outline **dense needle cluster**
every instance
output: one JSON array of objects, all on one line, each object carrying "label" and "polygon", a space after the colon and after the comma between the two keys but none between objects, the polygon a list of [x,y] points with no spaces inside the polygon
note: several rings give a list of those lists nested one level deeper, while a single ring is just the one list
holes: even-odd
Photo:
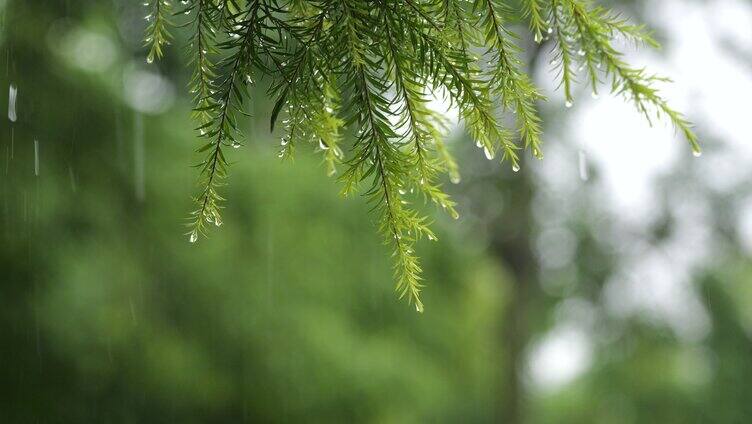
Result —
[{"label": "dense needle cluster", "polygon": [[[519,171],[521,151],[526,149],[540,159],[542,129],[536,103],[544,98],[522,66],[517,36],[511,30],[511,24],[526,21],[537,43],[551,43],[554,69],[569,106],[573,101],[572,89],[579,76],[591,85],[595,95],[601,82],[611,82],[611,92],[625,96],[648,118],[666,116],[686,138],[697,155],[700,148],[687,120],[668,105],[654,86],[665,79],[628,65],[613,44],[619,38],[637,43],[657,45],[642,26],[633,25],[613,13],[582,0],[365,0],[182,0],[179,5],[167,0],[154,0],[145,4],[149,10],[146,40],[149,62],[162,56],[172,22],[184,19],[190,38],[188,50],[193,69],[190,87],[194,102],[193,115],[201,138],[200,187],[191,216],[189,237],[193,243],[212,225],[221,225],[222,198],[218,191],[227,175],[226,147],[240,147],[238,123],[250,100],[248,88],[262,77],[271,81],[270,95],[276,100],[269,126],[284,126],[279,157],[290,157],[298,146],[312,146],[323,154],[330,175],[338,175],[346,195],[363,191],[378,218],[378,227],[393,251],[397,292],[421,311],[421,268],[413,247],[420,238],[435,239],[427,219],[410,206],[418,196],[431,201],[456,218],[455,204],[441,188],[442,174],[459,181],[458,167],[442,141],[443,117],[428,107],[429,99],[446,95],[458,112],[466,129],[489,160],[498,157]],[[511,128],[504,127],[501,114],[512,112],[517,124]]]}]

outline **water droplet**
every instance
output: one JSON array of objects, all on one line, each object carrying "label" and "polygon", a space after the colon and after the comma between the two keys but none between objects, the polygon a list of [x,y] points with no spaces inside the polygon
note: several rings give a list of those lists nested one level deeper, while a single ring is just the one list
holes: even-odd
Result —
[{"label": "water droplet", "polygon": [[452,173],[450,176],[450,182],[454,184],[458,184],[461,182],[461,178],[460,174],[456,173]]},{"label": "water droplet", "polygon": [[429,233],[427,235],[428,240],[432,241],[436,241],[437,239],[433,234]]},{"label": "water droplet", "polygon": [[239,142],[235,141],[234,140],[231,146],[232,147],[236,149],[240,147],[242,145]]},{"label": "water droplet", "polygon": [[553,28],[551,27],[549,27],[547,31],[548,34],[552,34],[553,32]]},{"label": "water droplet", "polygon": [[538,32],[539,33],[536,33],[534,37],[534,41],[537,43],[541,43],[543,38],[542,34]]},{"label": "water droplet", "polygon": [[420,303],[416,303],[416,311],[420,313],[423,313],[424,311],[423,305]]},{"label": "water droplet", "polygon": [[456,210],[452,209],[450,212],[450,216],[454,219],[459,219],[459,214]]},{"label": "water droplet", "polygon": [[565,107],[567,108],[571,108],[573,106],[573,102],[571,100],[567,100],[565,103]]},{"label": "water droplet", "polygon": [[153,63],[154,58],[152,57],[154,56],[149,55],[146,59],[146,63],[149,64]]},{"label": "water droplet", "polygon": [[484,153],[487,159],[490,160],[494,159],[496,153],[487,147],[484,147]]},{"label": "water droplet", "polygon": [[543,158],[543,155],[539,148],[533,148],[532,152],[534,157],[540,160],[541,159]]},{"label": "water droplet", "polygon": [[698,148],[693,148],[693,149],[692,153],[694,157],[701,157],[702,155],[702,151]]},{"label": "water droplet", "polygon": [[519,164],[515,163],[512,167],[513,172],[517,173],[518,172],[522,169],[521,168]]},{"label": "water droplet", "polygon": [[591,96],[593,99],[597,99],[599,98],[599,94],[597,92],[593,91],[591,94]]},{"label": "water droplet", "polygon": [[586,152],[583,150],[579,150],[579,173],[581,181],[588,181],[589,177],[589,173],[588,169]]},{"label": "water droplet", "polygon": [[12,122],[16,122],[17,118],[16,110],[16,106],[17,94],[18,90],[16,86],[11,83],[9,87],[8,114],[8,119]]},{"label": "water droplet", "polygon": [[319,143],[319,148],[323,150],[328,150],[329,148],[329,146],[324,143],[323,140],[320,140]]},{"label": "water droplet", "polygon": [[189,241],[190,243],[194,243],[197,241],[198,237],[198,236],[196,231],[194,231],[190,233]]},{"label": "water droplet", "polygon": [[580,56],[585,56],[586,54],[587,53],[583,50],[581,49],[576,53]]}]

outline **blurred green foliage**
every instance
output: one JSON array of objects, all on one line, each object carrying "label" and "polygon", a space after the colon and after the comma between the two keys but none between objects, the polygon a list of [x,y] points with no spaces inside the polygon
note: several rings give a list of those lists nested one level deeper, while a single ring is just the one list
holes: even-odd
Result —
[{"label": "blurred green foliage", "polygon": [[[0,70],[2,94],[11,83],[18,87],[18,122],[1,121],[0,132],[0,422],[497,422],[511,395],[510,381],[519,380],[524,423],[744,423],[752,417],[752,264],[733,244],[715,269],[704,270],[694,278],[713,325],[707,338],[689,343],[650,319],[613,317],[599,308],[598,319],[610,336],[598,339],[589,370],[559,390],[539,393],[528,382],[524,357],[510,363],[510,343],[503,330],[522,261],[503,249],[522,251],[535,235],[520,225],[529,209],[514,209],[537,190],[533,183],[520,190],[494,172],[467,177],[458,198],[485,220],[471,238],[439,221],[439,241],[421,246],[431,290],[426,292],[427,311],[421,316],[394,299],[388,250],[362,221],[369,207],[363,199],[342,200],[319,161],[301,150],[294,163],[279,163],[270,145],[276,144],[251,122],[246,130],[259,140],[233,153],[234,163],[224,226],[201,245],[189,244],[181,218],[189,207],[193,157],[184,147],[197,144],[189,128],[189,100],[178,96],[175,105],[152,113],[130,97],[126,74],[145,65],[140,40],[143,22],[138,8],[127,2],[68,1],[55,3],[11,1],[2,3],[2,53],[8,63]],[[599,228],[584,213],[576,225],[579,248],[575,261],[582,280],[572,292],[557,296],[531,286],[525,314],[530,323],[523,353],[557,324],[556,308],[570,296],[597,301],[617,259],[592,236]],[[188,78],[177,57],[170,57],[157,70],[179,86]],[[34,174],[36,138],[39,175]],[[505,215],[491,214],[502,202]],[[262,97],[256,107],[269,109]]]}]

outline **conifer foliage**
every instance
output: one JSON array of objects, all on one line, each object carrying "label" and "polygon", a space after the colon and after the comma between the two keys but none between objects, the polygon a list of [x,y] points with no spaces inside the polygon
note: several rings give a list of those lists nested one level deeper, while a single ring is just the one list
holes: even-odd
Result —
[{"label": "conifer foliage", "polygon": [[[511,27],[524,20],[535,41],[551,45],[552,64],[568,105],[573,102],[573,86],[582,78],[596,94],[601,82],[610,82],[611,92],[626,97],[648,118],[665,117],[684,135],[697,155],[700,147],[688,121],[662,98],[654,83],[667,80],[626,64],[614,43],[620,40],[656,46],[647,30],[585,0],[523,0],[515,3],[502,0],[183,0],[176,4],[169,0],[151,0],[144,5],[149,9],[146,39],[149,62],[162,56],[176,21],[190,38],[187,49],[193,71],[190,86],[198,135],[202,137],[199,190],[191,216],[189,238],[192,243],[207,232],[209,225],[221,225],[222,196],[218,193],[229,172],[225,148],[242,146],[238,123],[252,100],[249,88],[262,77],[272,82],[268,94],[276,100],[270,119],[270,128],[283,127],[279,157],[291,157],[297,147],[311,146],[323,155],[329,175],[338,177],[345,195],[361,192],[367,197],[378,220],[378,228],[393,251],[397,292],[419,311],[423,311],[421,267],[413,247],[420,238],[436,239],[427,220],[412,205],[422,198],[439,206],[456,219],[455,204],[442,188],[443,174],[458,182],[458,166],[441,140],[445,124],[442,116],[427,106],[433,96],[447,96],[458,112],[464,126],[488,159],[500,158],[518,172],[521,152],[528,150],[535,157],[542,158],[542,127],[536,104],[545,98],[522,67],[520,40]],[[505,113],[515,117],[516,124],[508,128],[502,118]]]}]

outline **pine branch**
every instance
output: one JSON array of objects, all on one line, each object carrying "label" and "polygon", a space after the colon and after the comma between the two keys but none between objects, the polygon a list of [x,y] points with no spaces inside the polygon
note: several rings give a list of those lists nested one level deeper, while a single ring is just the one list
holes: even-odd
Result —
[{"label": "pine branch", "polygon": [[150,13],[146,15],[145,19],[149,23],[146,29],[145,46],[150,48],[146,59],[148,63],[152,63],[156,59],[161,59],[163,55],[163,47],[168,44],[172,38],[167,28],[172,25],[168,17],[172,8],[172,3],[168,0],[152,0],[144,4],[150,9]]},{"label": "pine branch", "polygon": [[[476,11],[485,9],[486,13],[479,23],[486,29],[485,40],[492,60],[496,65],[489,73],[489,83],[492,94],[502,97],[502,103],[505,109],[510,108],[517,113],[519,130],[526,148],[530,148],[536,158],[542,158],[541,143],[542,129],[540,125],[541,121],[535,108],[535,101],[545,99],[533,84],[528,75],[520,71],[521,61],[516,57],[520,49],[510,41],[517,36],[504,27],[502,13],[508,14],[513,13],[497,0],[475,0],[475,7]],[[515,171],[519,169],[519,164],[512,164]]]},{"label": "pine branch", "polygon": [[[697,154],[700,146],[685,116],[671,108],[655,86],[668,80],[628,65],[613,44],[618,37],[636,45],[658,46],[646,29],[600,7],[592,7],[584,0],[522,0],[518,11],[502,0],[187,0],[179,14],[193,15],[183,26],[190,34],[188,50],[192,69],[190,88],[194,103],[192,115],[202,139],[199,190],[190,223],[190,241],[207,232],[209,223],[221,225],[222,198],[218,191],[226,179],[228,164],[223,148],[240,146],[239,116],[244,114],[248,86],[265,77],[269,82],[269,96],[276,100],[269,121],[272,132],[279,118],[284,126],[279,157],[291,158],[296,148],[307,146],[321,153],[331,176],[342,166],[339,177],[345,194],[356,193],[365,185],[365,196],[377,215],[379,230],[393,250],[397,293],[421,310],[421,268],[413,247],[420,238],[436,239],[426,220],[409,201],[422,195],[424,202],[433,202],[457,219],[456,205],[441,187],[445,174],[455,183],[460,179],[457,163],[441,139],[446,131],[443,117],[428,106],[431,95],[445,95],[459,112],[461,122],[489,160],[499,156],[519,171],[518,138],[537,158],[542,156],[542,124],[536,105],[544,99],[519,57],[523,54],[517,35],[510,31],[507,23],[526,18],[536,43],[552,36],[554,70],[569,106],[579,74],[583,70],[595,95],[603,77],[610,78],[612,92],[626,96],[649,121],[655,115],[665,116],[684,134]],[[170,0],[150,0],[146,40],[149,62],[163,55],[164,46],[170,43]],[[503,113],[511,111],[516,117],[516,132],[503,127]]]},{"label": "pine branch", "polygon": [[[258,2],[253,2],[241,20],[232,25],[229,40],[219,45],[226,50],[235,50],[225,61],[228,66],[229,72],[219,85],[220,97],[216,102],[212,102],[206,109],[213,114],[213,120],[199,127],[203,137],[211,140],[197,152],[209,152],[204,161],[199,164],[202,178],[200,183],[203,188],[195,201],[199,208],[192,213],[189,236],[191,242],[195,242],[199,236],[206,233],[205,229],[206,223],[213,223],[217,226],[222,224],[220,203],[225,200],[217,191],[227,176],[228,163],[223,152],[222,148],[229,145],[234,148],[241,146],[237,138],[239,134],[235,116],[236,112],[242,113],[243,91],[239,84],[245,85],[250,79],[247,67],[251,60],[256,14],[258,10]],[[232,20],[240,19],[241,14],[235,14]]]},{"label": "pine branch", "polygon": [[[656,83],[669,82],[667,78],[649,74],[645,70],[631,67],[621,58],[622,54],[612,46],[610,36],[616,27],[626,28],[621,23],[610,18],[600,9],[588,10],[580,0],[565,0],[570,7],[580,36],[587,41],[587,49],[586,56],[593,56],[603,64],[605,76],[612,76],[612,93],[625,95],[646,118],[652,124],[651,117],[653,113],[659,118],[663,115],[667,116],[672,123],[686,138],[694,154],[699,155],[701,151],[697,137],[692,130],[689,121],[680,113],[671,108],[655,86]],[[639,34],[633,31],[629,34]]]},{"label": "pine branch", "polygon": [[219,12],[212,0],[199,0],[190,4],[184,9],[183,14],[196,13],[191,23],[195,27],[193,39],[190,45],[189,54],[194,67],[189,85],[193,95],[194,107],[192,116],[200,126],[210,122],[213,118],[211,111],[214,104],[213,94],[215,90],[213,81],[217,76],[214,70],[214,65],[209,56],[217,53],[214,44],[216,16]]}]

